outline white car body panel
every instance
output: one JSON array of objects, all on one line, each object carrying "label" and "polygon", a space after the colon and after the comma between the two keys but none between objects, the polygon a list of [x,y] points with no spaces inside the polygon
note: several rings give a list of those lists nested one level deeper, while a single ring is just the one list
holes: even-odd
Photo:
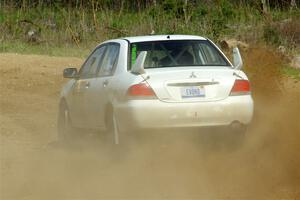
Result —
[{"label": "white car body panel", "polygon": [[[175,35],[171,35],[169,40],[165,35],[162,36],[148,36],[130,37],[122,39],[110,40],[99,45],[107,44],[112,42],[120,44],[120,50],[115,72],[112,76],[76,80],[72,79],[62,88],[61,97],[68,106],[72,123],[76,127],[87,128],[106,129],[105,119],[107,106],[112,106],[121,130],[128,130],[134,128],[184,127],[220,126],[229,125],[234,121],[238,121],[244,124],[250,124],[253,114],[253,102],[251,94],[238,96],[228,96],[236,79],[243,79],[248,80],[246,75],[241,71],[235,69],[223,53],[219,51],[232,66],[220,67],[213,66],[199,67],[192,66],[171,68],[145,69],[146,74],[142,76],[133,74],[127,70],[128,63],[128,51],[129,43],[135,42],[156,41],[181,40],[206,40],[205,38],[197,36]],[[179,87],[171,85],[179,83],[209,83],[214,81],[216,84],[208,85],[204,85],[206,96],[202,98],[183,99],[180,95]],[[148,79],[146,81],[153,89],[157,97],[156,99],[132,99],[128,98],[127,93],[128,88],[133,85],[142,82],[147,75]],[[85,86],[87,81],[89,85],[88,89]],[[108,83],[104,86],[104,82]]]},{"label": "white car body panel", "polygon": [[162,128],[179,127],[196,127],[219,126],[226,126],[237,120],[244,124],[249,124],[251,121],[253,113],[253,103],[252,98],[248,95],[243,96],[233,97],[229,97],[224,100],[211,102],[176,103],[172,103],[162,102],[158,100],[134,100],[127,103],[116,105],[117,114],[117,118],[122,119],[126,118],[126,121],[120,120],[120,129],[128,130],[138,128],[157,128],[164,127]]}]

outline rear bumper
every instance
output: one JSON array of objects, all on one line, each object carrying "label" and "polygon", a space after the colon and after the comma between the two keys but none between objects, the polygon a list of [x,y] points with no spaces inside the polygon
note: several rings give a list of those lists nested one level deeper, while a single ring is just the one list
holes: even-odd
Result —
[{"label": "rear bumper", "polygon": [[230,125],[232,122],[237,121],[243,124],[248,124],[251,122],[253,114],[253,101],[251,95],[245,95],[243,96],[231,96],[223,100],[211,102],[176,103],[168,103],[157,100],[131,100],[123,104],[117,105],[115,107],[117,120],[119,125],[122,130],[146,128],[161,128],[184,127],[224,126]]}]

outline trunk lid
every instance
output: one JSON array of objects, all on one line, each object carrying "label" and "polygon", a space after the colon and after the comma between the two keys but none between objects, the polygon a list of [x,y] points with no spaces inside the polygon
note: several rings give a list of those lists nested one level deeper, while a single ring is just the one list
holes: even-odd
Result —
[{"label": "trunk lid", "polygon": [[146,69],[146,75],[150,77],[147,80],[148,83],[152,88],[159,99],[160,100],[166,102],[195,102],[216,101],[224,99],[229,96],[231,90],[235,80],[237,78],[234,74],[235,70],[231,68],[225,67],[199,67],[195,68],[187,67],[177,67],[175,68],[166,68]]}]

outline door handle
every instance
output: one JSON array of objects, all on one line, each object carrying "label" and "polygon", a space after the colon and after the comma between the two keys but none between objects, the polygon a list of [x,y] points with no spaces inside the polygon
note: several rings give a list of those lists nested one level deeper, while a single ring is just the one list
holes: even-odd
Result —
[{"label": "door handle", "polygon": [[106,79],[103,83],[103,87],[106,87],[108,85],[109,81],[107,80]]}]

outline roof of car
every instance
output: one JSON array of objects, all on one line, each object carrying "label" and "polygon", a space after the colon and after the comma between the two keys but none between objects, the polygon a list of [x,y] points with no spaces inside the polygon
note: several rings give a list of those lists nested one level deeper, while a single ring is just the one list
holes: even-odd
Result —
[{"label": "roof of car", "polygon": [[198,36],[192,35],[148,35],[144,36],[140,36],[130,37],[121,38],[127,40],[131,43],[140,42],[155,41],[159,41],[176,40],[206,40],[206,38]]}]

